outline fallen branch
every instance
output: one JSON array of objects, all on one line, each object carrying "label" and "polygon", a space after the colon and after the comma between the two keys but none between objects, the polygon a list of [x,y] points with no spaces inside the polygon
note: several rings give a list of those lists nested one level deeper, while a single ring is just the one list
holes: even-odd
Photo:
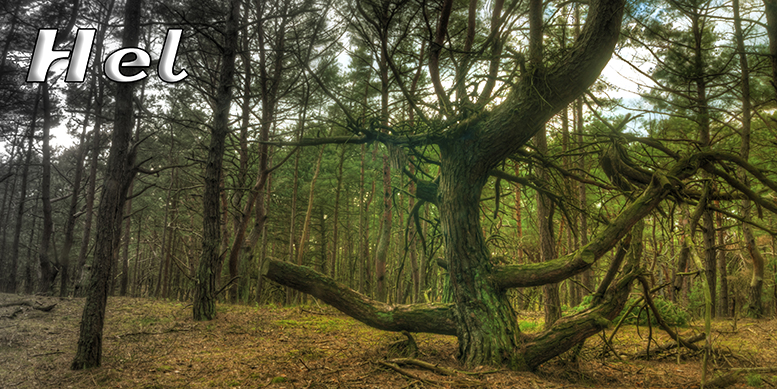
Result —
[{"label": "fallen branch", "polygon": [[[647,304],[655,316],[657,322],[662,329],[673,339],[677,340],[679,344],[694,351],[698,351],[700,349],[692,343],[680,337],[679,334],[675,333],[663,319],[653,301],[648,283],[644,275],[637,278],[643,287],[643,296]],[[704,338],[702,334],[702,339]]]},{"label": "fallen branch", "polygon": [[15,302],[7,303],[0,304],[0,308],[3,308],[15,306],[25,306],[30,307],[34,309],[42,311],[47,312],[51,311],[55,306],[56,308],[57,303],[52,304],[47,306],[39,305],[35,305],[27,301],[19,301]]},{"label": "fallen branch", "polygon": [[20,313],[24,311],[22,308],[17,308],[16,310],[9,315],[2,316],[1,318],[6,319],[13,319]]},{"label": "fallen branch", "polygon": [[734,372],[719,376],[707,382],[704,387],[709,389],[712,388],[725,388],[729,386],[733,385],[738,381],[739,377],[739,373]]},{"label": "fallen branch", "polygon": [[398,365],[414,365],[437,373],[442,375],[451,376],[456,376],[457,371],[443,367],[420,360],[413,358],[394,358],[387,361]]},{"label": "fallen branch", "polygon": [[777,373],[777,367],[752,367],[750,368],[731,368],[726,370],[730,372],[741,373]]},{"label": "fallen branch", "polygon": [[443,375],[450,376],[454,376],[458,374],[469,375],[476,375],[493,374],[502,370],[493,370],[481,372],[470,372],[451,369],[417,359],[413,358],[395,358],[387,360],[387,362],[394,363],[398,365],[414,365],[437,373]]},{"label": "fallen branch", "polygon": [[412,379],[420,381],[429,384],[442,385],[465,386],[482,386],[484,382],[469,380],[462,380],[448,381],[438,380],[423,378],[408,371],[399,367],[397,364],[386,361],[378,361],[378,363]]},{"label": "fallen branch", "polygon": [[57,350],[57,351],[45,353],[31,355],[31,357],[35,357],[48,356],[53,355],[64,354],[64,352],[62,351]]},{"label": "fallen branch", "polygon": [[[667,351],[678,347],[678,343],[675,341],[671,341],[652,349],[651,353],[655,354]],[[692,344],[696,343],[705,339],[705,333],[700,333],[695,336],[688,339],[680,340],[688,344]],[[642,358],[647,356],[647,352],[643,351],[634,356],[634,358]]]}]

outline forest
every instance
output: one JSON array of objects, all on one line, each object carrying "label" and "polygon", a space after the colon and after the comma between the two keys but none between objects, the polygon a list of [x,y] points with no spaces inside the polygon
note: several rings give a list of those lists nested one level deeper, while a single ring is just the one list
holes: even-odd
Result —
[{"label": "forest", "polygon": [[[359,387],[377,369],[397,387],[503,385],[520,374],[554,374],[549,368],[585,370],[580,363],[659,355],[694,361],[692,384],[720,388],[745,378],[750,386],[777,385],[777,355],[766,353],[777,322],[777,0],[345,0],[19,0],[0,3],[0,332],[0,354],[10,362],[22,343],[21,322],[59,314],[69,340],[44,357],[59,357],[49,370],[87,371],[107,364],[121,371],[120,339],[220,330],[254,334],[250,339],[342,331],[362,353],[402,344],[401,358],[375,359],[373,370],[352,383],[319,387]],[[314,387],[322,375],[294,378],[267,372],[255,381],[199,383],[200,387],[284,385]],[[75,387],[152,387],[148,382],[118,385],[108,374]],[[637,343],[638,352],[618,351],[613,339],[619,329]],[[422,360],[427,347],[446,355],[447,369]],[[297,358],[309,374],[331,356]],[[154,311],[166,319],[116,319],[132,311],[146,318]],[[159,387],[194,385],[191,381],[158,383]],[[184,347],[199,337],[177,338]],[[426,370],[421,377],[401,365]],[[646,379],[623,387],[653,385]]]}]

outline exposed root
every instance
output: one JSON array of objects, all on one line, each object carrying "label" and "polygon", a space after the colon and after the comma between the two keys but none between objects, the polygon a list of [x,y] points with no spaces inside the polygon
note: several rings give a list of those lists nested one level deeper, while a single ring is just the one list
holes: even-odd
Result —
[{"label": "exposed root", "polygon": [[403,335],[408,339],[401,339],[396,341],[392,343],[388,346],[390,355],[391,354],[413,358],[418,356],[418,347],[416,342],[413,337],[409,332],[405,331],[401,331],[402,335]]}]

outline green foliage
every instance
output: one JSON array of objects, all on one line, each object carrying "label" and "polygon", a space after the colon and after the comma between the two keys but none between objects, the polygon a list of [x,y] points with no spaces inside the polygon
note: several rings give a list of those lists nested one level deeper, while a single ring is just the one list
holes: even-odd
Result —
[{"label": "green foliage", "polygon": [[589,308],[590,308],[591,302],[593,298],[593,296],[589,295],[584,297],[582,301],[579,305],[566,309],[564,310],[568,313],[567,314],[571,315],[579,313]]},{"label": "green foliage", "polygon": [[[672,327],[683,327],[688,325],[690,318],[690,314],[681,307],[662,297],[655,297],[653,301],[662,317],[667,324]],[[646,325],[648,316],[645,310],[650,308],[645,306],[644,310],[640,305],[629,312],[624,321],[625,324],[629,324]],[[577,314],[591,307],[592,296],[585,297],[580,305],[571,308],[567,310],[567,314]],[[626,303],[622,312],[612,321],[615,323],[619,322],[623,316],[627,314],[627,309],[636,302],[636,298],[632,298]],[[654,315],[650,312],[651,325],[658,325],[657,321]]]},{"label": "green foliage", "polygon": [[539,323],[530,321],[522,321],[520,322],[519,323],[519,329],[523,332],[533,332],[538,330],[542,328]]},{"label": "green foliage", "polygon": [[[690,314],[679,306],[661,297],[657,297],[653,300],[657,309],[664,320],[670,327],[683,327],[688,325],[690,318]],[[644,312],[650,308],[645,305],[644,309],[637,307],[629,312],[624,321],[627,324],[647,325],[648,313]],[[658,324],[656,319],[651,310],[650,315],[650,323],[654,326]],[[613,321],[616,322],[620,321],[622,316],[626,314],[625,310]],[[636,300],[630,299],[626,306],[629,306]]]},{"label": "green foliage", "polygon": [[280,377],[274,377],[271,381],[270,383],[272,384],[279,383],[283,383],[287,381],[288,380],[284,377],[278,376]]},{"label": "green foliage", "polygon": [[695,317],[700,317],[704,314],[705,304],[703,283],[699,282],[695,282],[691,284],[689,296],[689,300],[688,311]]},{"label": "green foliage", "polygon": [[761,387],[762,385],[762,378],[760,374],[756,373],[751,373],[746,376],[746,380],[748,385],[754,387]]}]

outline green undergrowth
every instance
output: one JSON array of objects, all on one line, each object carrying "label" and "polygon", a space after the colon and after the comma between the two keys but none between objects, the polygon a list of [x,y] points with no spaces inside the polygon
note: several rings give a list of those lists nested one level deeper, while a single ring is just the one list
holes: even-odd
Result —
[{"label": "green undergrowth", "polygon": [[[623,318],[624,324],[639,325],[647,325],[649,317],[651,325],[658,325],[657,319],[643,299],[638,302],[638,298],[631,298],[625,305],[623,310],[613,321],[613,323],[619,323]],[[658,296],[653,299],[656,308],[663,319],[669,327],[688,327],[691,317],[688,311],[670,301]],[[589,308],[591,304],[592,296],[586,296],[581,304],[568,309],[564,312],[568,315],[579,313]]]},{"label": "green undergrowth", "polygon": [[[691,318],[689,313],[685,310],[672,302],[661,297],[655,297],[653,301],[659,313],[667,325],[671,327],[687,327]],[[651,325],[658,325],[658,320],[648,306],[644,304],[639,304],[630,311],[627,311],[629,307],[633,305],[636,299],[630,299],[621,313],[613,322],[619,322],[624,315],[626,315],[624,321],[627,324],[647,325],[649,317]]]},{"label": "green undergrowth", "polygon": [[520,331],[525,332],[529,332],[529,333],[538,331],[542,329],[542,324],[538,322],[530,321],[519,321],[519,327]]}]

